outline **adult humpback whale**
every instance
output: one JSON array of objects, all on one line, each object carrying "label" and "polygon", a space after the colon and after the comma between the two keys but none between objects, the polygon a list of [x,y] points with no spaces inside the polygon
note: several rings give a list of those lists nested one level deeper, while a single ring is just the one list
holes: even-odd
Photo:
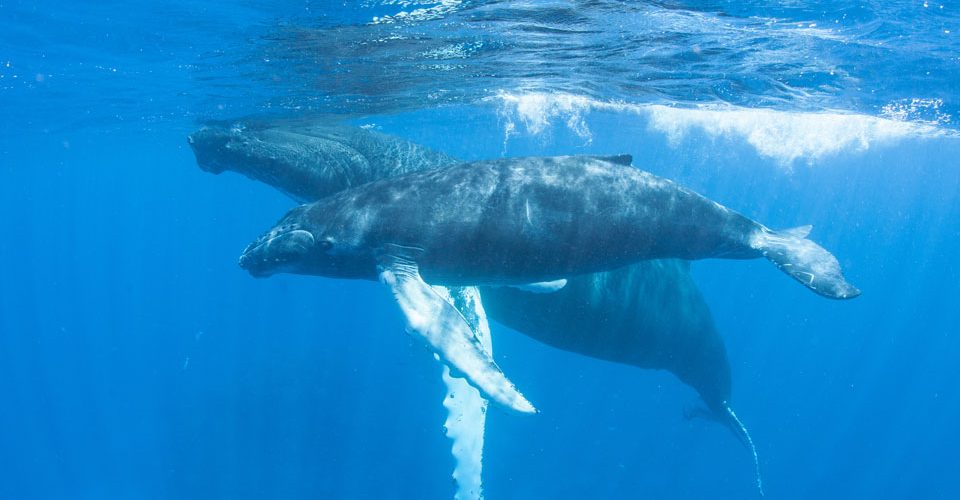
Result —
[{"label": "adult humpback whale", "polygon": [[[509,287],[485,287],[480,290],[489,317],[544,343],[571,352],[643,368],[668,370],[696,390],[717,419],[731,429],[742,441],[748,441],[744,428],[730,416],[729,403],[732,394],[730,369],[723,342],[715,328],[712,316],[684,261],[663,259],[640,262],[617,270],[569,279],[567,286],[555,293],[540,294]],[[355,127],[309,122],[249,120],[208,124],[190,135],[189,141],[201,169],[217,174],[231,170],[274,187],[300,201],[313,201],[349,187],[411,171],[456,165],[462,161],[389,135]]]},{"label": "adult humpback whale", "polygon": [[490,399],[522,413],[535,411],[484,350],[461,315],[428,286],[520,285],[558,281],[581,274],[614,269],[640,260],[670,257],[689,259],[717,258],[740,259],[764,257],[816,293],[838,299],[856,297],[860,292],[843,278],[838,261],[824,249],[806,238],[809,227],[777,232],[674,183],[637,169],[595,157],[554,157],[484,161],[402,175],[354,187],[292,210],[272,229],[251,243],[240,257],[240,265],[257,277],[282,272],[383,281],[392,291],[407,320],[408,328]]},{"label": "adult humpback whale", "polygon": [[241,122],[211,123],[190,135],[188,139],[200,169],[216,174],[226,171],[235,171],[253,179],[270,185],[300,202],[311,202],[338,191],[369,182],[410,172],[454,165],[462,162],[446,155],[395,137],[355,127],[310,123],[245,121]]}]

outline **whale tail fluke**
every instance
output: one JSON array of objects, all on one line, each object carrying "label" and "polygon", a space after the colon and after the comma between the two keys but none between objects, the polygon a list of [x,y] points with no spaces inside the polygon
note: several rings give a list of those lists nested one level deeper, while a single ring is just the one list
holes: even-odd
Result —
[{"label": "whale tail fluke", "polygon": [[750,246],[761,252],[763,256],[775,264],[780,269],[816,293],[829,298],[840,299],[849,299],[860,295],[860,290],[846,281],[842,274],[839,263],[835,257],[821,246],[806,238],[812,228],[808,225],[781,231],[774,231],[761,227],[751,238]]}]

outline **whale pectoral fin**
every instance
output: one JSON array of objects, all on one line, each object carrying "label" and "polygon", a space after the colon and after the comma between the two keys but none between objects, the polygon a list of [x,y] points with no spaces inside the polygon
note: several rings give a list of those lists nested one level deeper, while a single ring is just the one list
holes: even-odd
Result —
[{"label": "whale pectoral fin", "polygon": [[[470,385],[465,379],[452,376],[449,366],[443,365],[442,379],[448,389],[442,402],[448,413],[444,425],[445,433],[452,441],[451,449],[455,462],[453,477],[457,485],[456,500],[478,500],[482,498],[482,464],[486,414],[488,403],[476,388]],[[468,322],[486,352],[493,354],[493,348],[489,325],[480,297],[479,290],[475,287],[452,287],[432,286],[433,290],[459,311]]]},{"label": "whale pectoral fin", "polygon": [[829,298],[840,299],[850,299],[860,295],[860,291],[845,280],[838,261],[834,256],[821,246],[806,238],[813,226],[801,226],[801,227],[780,231],[772,231],[766,228],[760,228],[751,237],[750,246],[758,251],[780,269],[816,293]]},{"label": "whale pectoral fin", "polygon": [[536,409],[504,375],[459,311],[435,292],[420,276],[416,264],[401,258],[381,258],[380,280],[389,287],[407,320],[407,331],[422,340],[440,357],[441,361],[464,376],[466,380],[488,398],[506,407],[522,413],[535,413]]},{"label": "whale pectoral fin", "polygon": [[478,390],[469,384],[465,379],[451,376],[449,366],[443,365],[442,377],[447,389],[443,402],[448,414],[444,424],[445,433],[452,441],[451,451],[455,461],[455,467],[452,475],[457,485],[456,500],[474,500],[482,498],[482,463],[487,403]]},{"label": "whale pectoral fin", "polygon": [[558,291],[565,287],[567,283],[566,278],[552,281],[533,283],[521,285],[512,285],[510,287],[533,293],[553,293]]}]

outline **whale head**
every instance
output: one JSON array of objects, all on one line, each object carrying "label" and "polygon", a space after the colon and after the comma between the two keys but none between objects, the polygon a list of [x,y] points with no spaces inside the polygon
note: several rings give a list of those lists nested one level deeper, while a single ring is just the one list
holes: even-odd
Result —
[{"label": "whale head", "polygon": [[239,265],[255,277],[266,277],[280,273],[286,273],[351,278],[363,278],[375,268],[365,260],[363,255],[357,255],[344,240],[328,231],[325,224],[316,222],[315,217],[319,211],[322,216],[323,210],[310,205],[303,205],[290,211],[272,228],[248,245],[239,258]]},{"label": "whale head", "polygon": [[247,125],[241,122],[225,124],[212,123],[204,126],[187,137],[188,143],[193,151],[199,167],[203,170],[211,173],[218,174],[230,170],[239,170],[251,160],[249,152],[251,148],[246,144],[249,140],[250,132]]},{"label": "whale head", "polygon": [[232,122],[210,122],[188,136],[187,140],[201,169],[214,174],[231,171],[273,186],[297,201],[306,202],[317,200],[355,184],[369,181],[375,173],[366,174],[367,160],[350,146],[342,143],[345,139],[335,134],[336,128],[312,127],[306,130],[277,127],[255,120],[244,120]]}]

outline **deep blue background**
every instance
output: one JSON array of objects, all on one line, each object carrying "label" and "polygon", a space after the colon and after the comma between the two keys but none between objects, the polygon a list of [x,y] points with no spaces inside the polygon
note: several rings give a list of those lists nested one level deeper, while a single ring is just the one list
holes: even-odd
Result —
[{"label": "deep blue background", "polygon": [[[321,498],[450,499],[452,461],[442,427],[440,368],[426,351],[402,333],[402,318],[379,284],[287,276],[254,281],[235,264],[242,248],[291,206],[280,194],[235,175],[214,176],[198,170],[185,140],[200,116],[249,112],[242,80],[230,95],[204,96],[226,108],[195,110],[189,62],[268,17],[264,6],[232,8],[197,2],[164,18],[149,10],[100,7],[90,17],[127,19],[112,38],[66,11],[41,10],[28,17],[23,5],[6,21],[9,54],[0,52],[0,409],[0,499]],[[633,153],[636,166],[676,179],[775,228],[814,223],[813,238],[835,253],[864,296],[840,303],[814,296],[764,261],[703,261],[693,266],[727,346],[733,369],[734,406],[757,441],[769,499],[951,499],[960,497],[959,449],[960,309],[960,142],[955,138],[907,139],[785,167],[759,155],[743,141],[695,134],[673,145],[635,113],[587,115],[592,143],[565,129],[562,116],[540,136],[520,134],[504,144],[504,121],[493,105],[482,104],[367,118],[361,122],[467,159],[528,154]],[[484,477],[487,498],[752,498],[754,493],[749,455],[725,429],[706,421],[682,418],[697,396],[667,374],[609,364],[548,348],[494,324],[495,355],[507,374],[543,412],[535,418],[489,412]],[[60,51],[71,43],[96,49]]]},{"label": "deep blue background", "polygon": [[[452,495],[438,368],[427,353],[402,333],[401,318],[378,284],[286,276],[254,281],[235,265],[242,247],[291,205],[284,197],[235,175],[208,175],[197,169],[184,139],[189,123],[159,132],[81,130],[74,133],[16,133],[5,136],[2,145],[0,319],[0,465],[2,498],[446,498]],[[512,140],[506,153],[630,151],[638,164],[678,179],[776,227],[813,222],[817,239],[837,254],[864,295],[853,302],[836,302],[816,297],[762,261],[700,262],[694,268],[727,343],[734,371],[735,405],[758,443],[769,496],[777,498],[951,498],[958,490],[953,450],[959,445],[957,375],[958,205],[960,147],[950,139],[909,142],[785,171],[732,141],[689,140],[675,148],[623,115],[592,116],[595,140],[588,148],[559,128],[552,136]],[[725,430],[706,421],[681,418],[696,396],[667,375],[609,364],[550,349],[502,328],[494,329],[500,364],[544,412],[533,418],[490,412],[484,478],[488,498],[623,498],[642,492],[649,498],[744,498],[753,494],[749,456]],[[477,111],[469,121],[461,109],[380,119],[381,128],[468,158],[503,153],[496,115]]]}]

